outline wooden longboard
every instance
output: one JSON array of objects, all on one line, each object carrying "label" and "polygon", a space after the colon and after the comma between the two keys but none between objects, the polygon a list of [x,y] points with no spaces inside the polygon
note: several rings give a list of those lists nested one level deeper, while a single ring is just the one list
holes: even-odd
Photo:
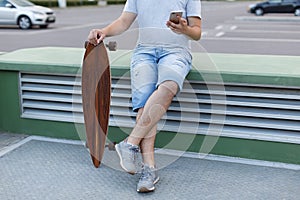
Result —
[{"label": "wooden longboard", "polygon": [[84,118],[85,125],[86,131],[86,135],[87,145],[89,149],[93,164],[97,168],[100,166],[104,151],[105,147],[107,133],[108,129],[109,117],[111,94],[111,79],[109,61],[107,51],[102,41],[99,45],[95,46],[89,43],[86,43],[86,51],[85,51],[82,69],[82,98]]}]

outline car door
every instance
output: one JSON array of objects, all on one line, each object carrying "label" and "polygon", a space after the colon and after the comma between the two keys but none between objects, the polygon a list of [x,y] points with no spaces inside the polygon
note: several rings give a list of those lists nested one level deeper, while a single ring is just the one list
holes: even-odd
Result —
[{"label": "car door", "polygon": [[294,8],[293,4],[295,3],[295,0],[283,0],[282,3],[282,8],[283,12],[288,13],[292,13],[294,12]]},{"label": "car door", "polygon": [[268,3],[264,9],[266,13],[281,13],[282,11],[282,7],[281,9],[282,4],[282,0],[269,0]]},{"label": "car door", "polygon": [[16,24],[16,21],[15,16],[17,11],[15,7],[9,2],[6,0],[0,0],[0,23],[3,24]]}]

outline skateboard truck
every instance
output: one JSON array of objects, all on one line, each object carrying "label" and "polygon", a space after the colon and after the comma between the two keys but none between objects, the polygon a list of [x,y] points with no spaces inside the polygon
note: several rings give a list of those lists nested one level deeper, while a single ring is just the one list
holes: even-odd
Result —
[{"label": "skateboard truck", "polygon": [[[117,42],[115,41],[110,41],[106,44],[105,45],[108,49],[110,51],[116,51],[117,47]],[[89,42],[87,41],[85,41],[84,47],[86,48]]]}]

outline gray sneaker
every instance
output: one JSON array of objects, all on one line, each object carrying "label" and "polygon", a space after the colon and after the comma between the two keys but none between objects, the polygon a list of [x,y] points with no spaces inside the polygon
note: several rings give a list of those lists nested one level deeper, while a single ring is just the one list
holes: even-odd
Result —
[{"label": "gray sneaker", "polygon": [[157,174],[157,169],[155,168],[151,168],[147,165],[144,165],[141,176],[137,185],[137,192],[143,193],[147,192],[151,192],[155,190],[155,184],[159,181],[159,177]]},{"label": "gray sneaker", "polygon": [[139,147],[135,145],[131,145],[127,143],[124,141],[123,141],[118,144],[115,145],[116,150],[118,155],[120,159],[120,164],[123,169],[130,174],[135,174],[137,171],[137,155],[139,151]]}]

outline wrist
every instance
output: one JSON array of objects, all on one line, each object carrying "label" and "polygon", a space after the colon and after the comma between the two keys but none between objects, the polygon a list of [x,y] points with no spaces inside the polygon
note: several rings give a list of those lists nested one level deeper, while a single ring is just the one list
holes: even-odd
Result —
[{"label": "wrist", "polygon": [[182,29],[182,34],[183,34],[189,37],[192,37],[191,31],[191,27],[189,26],[187,26]]},{"label": "wrist", "polygon": [[103,37],[106,37],[107,35],[107,31],[104,29],[100,29],[99,32]]},{"label": "wrist", "polygon": [[199,40],[201,37],[201,31],[200,27],[194,26],[188,26],[186,31],[186,35],[189,37],[194,40]]}]

